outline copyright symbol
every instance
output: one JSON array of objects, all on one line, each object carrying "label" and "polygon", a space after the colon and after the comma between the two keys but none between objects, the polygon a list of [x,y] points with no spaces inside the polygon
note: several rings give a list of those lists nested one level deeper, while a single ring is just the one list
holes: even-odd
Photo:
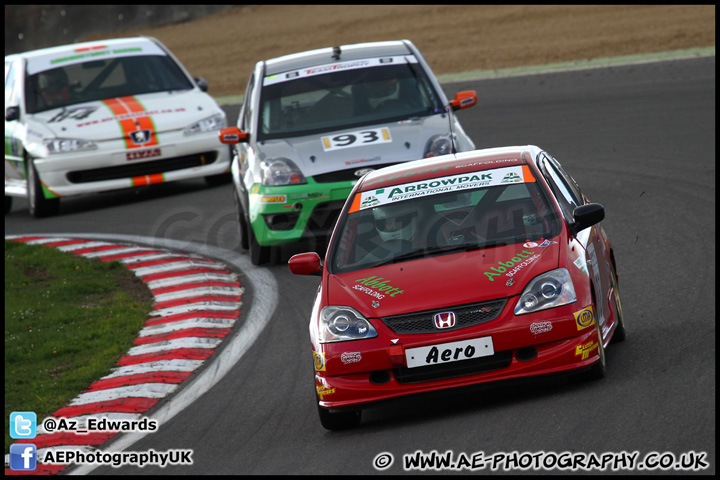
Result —
[{"label": "copyright symbol", "polygon": [[46,418],[48,419],[44,420],[43,425],[44,429],[49,433],[54,431],[56,427],[57,424],[55,419],[51,418]]},{"label": "copyright symbol", "polygon": [[385,470],[391,466],[394,460],[394,458],[392,454],[388,452],[384,452],[379,454],[375,457],[373,461],[373,465],[376,470]]}]

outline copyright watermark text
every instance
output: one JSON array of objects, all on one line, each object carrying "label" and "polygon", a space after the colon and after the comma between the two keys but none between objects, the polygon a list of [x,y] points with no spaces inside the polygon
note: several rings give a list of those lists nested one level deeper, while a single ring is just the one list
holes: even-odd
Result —
[{"label": "copyright watermark text", "polygon": [[[489,469],[493,471],[525,471],[529,470],[542,471],[560,470],[565,471],[603,471],[660,470],[697,471],[706,470],[709,466],[706,452],[689,451],[679,454],[668,452],[651,452],[642,456],[638,451],[630,452],[607,452],[602,454],[578,452],[508,452],[486,453],[482,451],[471,453],[462,452],[457,454],[451,450],[441,453],[435,450],[428,452],[419,451],[403,455],[402,467],[404,471],[444,471],[480,470]],[[380,472],[389,468],[394,464],[394,456],[388,452],[382,452],[373,458],[373,467]]]}]

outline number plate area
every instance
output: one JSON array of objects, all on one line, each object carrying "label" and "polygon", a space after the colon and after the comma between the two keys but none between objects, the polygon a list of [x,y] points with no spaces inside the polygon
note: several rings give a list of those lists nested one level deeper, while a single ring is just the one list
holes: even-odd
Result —
[{"label": "number plate area", "polygon": [[371,129],[346,133],[333,136],[322,137],[321,139],[324,151],[330,151],[340,149],[364,146],[372,144],[389,143],[392,141],[388,127],[383,128]]},{"label": "number plate area", "polygon": [[488,336],[469,340],[453,342],[421,347],[410,348],[405,351],[406,362],[408,368],[422,367],[483,357],[493,355],[494,351],[492,337]]}]

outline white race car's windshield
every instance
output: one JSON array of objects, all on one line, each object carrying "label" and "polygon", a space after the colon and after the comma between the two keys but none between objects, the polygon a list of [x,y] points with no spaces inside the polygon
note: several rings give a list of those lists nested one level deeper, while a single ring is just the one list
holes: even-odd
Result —
[{"label": "white race car's windshield", "polygon": [[120,57],[89,61],[82,63],[76,63],[44,71],[28,76],[26,82],[26,106],[28,113],[36,113],[75,104],[111,98],[157,92],[192,89],[194,86],[184,73],[170,57],[162,55]]},{"label": "white race car's windshield", "polygon": [[261,109],[258,130],[258,140],[293,137],[352,127],[436,114],[444,111],[440,98],[422,69],[417,63],[406,62],[402,60],[384,65],[374,65],[368,68],[330,69],[330,73],[303,75],[301,73],[322,68],[304,70],[294,78],[283,77],[280,81],[274,80],[282,75],[266,77],[261,96]]},{"label": "white race car's windshield", "polygon": [[431,256],[442,255],[553,238],[559,234],[561,228],[557,212],[549,206],[547,198],[536,182],[488,186],[484,188],[416,196],[405,194],[406,200],[358,210],[349,214],[339,226],[339,239],[332,248],[328,264],[334,273],[345,273],[386,264],[408,261]]}]

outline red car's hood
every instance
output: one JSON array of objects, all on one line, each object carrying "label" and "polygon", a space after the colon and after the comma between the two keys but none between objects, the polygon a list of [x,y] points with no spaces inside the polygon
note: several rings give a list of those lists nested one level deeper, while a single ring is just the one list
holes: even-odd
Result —
[{"label": "red car's hood", "polygon": [[558,268],[559,237],[549,241],[512,245],[421,259],[338,275],[330,275],[326,286],[328,305],[352,306],[368,318],[381,317],[477,302],[490,299],[519,295],[531,279],[541,273]]}]

